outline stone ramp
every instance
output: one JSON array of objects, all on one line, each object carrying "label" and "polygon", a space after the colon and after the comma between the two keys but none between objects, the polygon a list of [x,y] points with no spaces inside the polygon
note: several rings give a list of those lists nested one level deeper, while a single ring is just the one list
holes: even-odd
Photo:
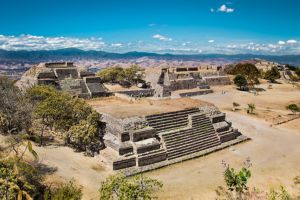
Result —
[{"label": "stone ramp", "polygon": [[158,133],[176,129],[180,128],[185,127],[188,125],[188,115],[199,112],[199,109],[197,108],[191,108],[193,109],[189,109],[178,111],[173,112],[158,114],[154,115],[146,116],[146,120],[148,121],[149,126],[153,127]]},{"label": "stone ramp", "polygon": [[190,154],[209,148],[216,146],[221,144],[220,140],[218,136],[215,131],[210,119],[203,114],[194,114],[190,116],[191,123],[190,127],[180,130],[176,131],[172,131],[168,133],[162,133],[161,136],[165,144],[169,160],[173,159]]}]

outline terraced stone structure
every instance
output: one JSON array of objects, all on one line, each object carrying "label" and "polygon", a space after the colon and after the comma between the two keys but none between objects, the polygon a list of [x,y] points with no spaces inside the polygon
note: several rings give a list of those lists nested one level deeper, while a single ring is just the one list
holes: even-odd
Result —
[{"label": "terraced stone structure", "polygon": [[108,90],[103,86],[99,77],[95,77],[95,74],[88,71],[83,67],[76,66],[71,62],[55,62],[51,63],[42,63],[38,65],[33,67],[23,75],[21,79],[16,83],[22,90],[36,84],[42,85],[40,84],[52,85],[59,89],[64,90],[70,93],[71,95],[86,98],[104,96],[108,96],[109,94]]},{"label": "terraced stone structure", "polygon": [[204,70],[200,67],[166,67],[158,70],[146,72],[146,81],[151,83],[151,86],[154,90],[154,97],[167,97],[175,94],[180,97],[187,96],[193,96],[211,93],[213,92],[210,88],[210,86],[221,85],[226,85],[230,84],[230,80],[228,76],[225,75],[223,71],[220,71],[209,69]]},{"label": "terraced stone structure", "polygon": [[244,141],[248,139],[237,130],[232,127],[230,122],[226,121],[224,113],[219,112],[215,106],[204,106],[199,108],[191,108],[175,111],[136,117],[124,118],[117,118],[107,114],[103,114],[103,119],[106,123],[106,133],[104,137],[104,141],[107,147],[114,150],[116,153],[114,159],[110,158],[110,164],[114,170],[122,170],[128,174],[132,174],[154,169],[167,165],[207,154]]}]

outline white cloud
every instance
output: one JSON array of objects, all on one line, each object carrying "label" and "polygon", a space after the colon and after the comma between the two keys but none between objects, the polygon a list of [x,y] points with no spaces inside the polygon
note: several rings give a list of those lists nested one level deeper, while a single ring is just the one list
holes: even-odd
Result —
[{"label": "white cloud", "polygon": [[152,38],[157,39],[163,41],[172,41],[172,38],[158,34],[156,34],[152,36]]},{"label": "white cloud", "polygon": [[208,43],[214,43],[216,41],[214,40],[210,39],[212,40],[208,40]]},{"label": "white cloud", "polygon": [[227,45],[227,48],[233,48],[231,49],[237,48],[237,45]]},{"label": "white cloud", "polygon": [[13,50],[49,50],[67,48],[77,48],[85,50],[100,50],[107,45],[105,43],[101,38],[82,38],[60,37],[50,37],[38,36],[28,35],[12,36],[8,36],[0,35],[0,49]]},{"label": "white cloud", "polygon": [[285,43],[285,41],[278,41],[279,46],[280,45],[284,45]]},{"label": "white cloud", "polygon": [[227,7],[226,4],[222,4],[224,5],[221,5],[218,9],[219,12],[223,12],[230,13],[234,12],[234,9],[232,8]]},{"label": "white cloud", "polygon": [[124,45],[121,43],[114,43],[110,45],[113,47],[122,47]]},{"label": "white cloud", "polygon": [[211,7],[210,12],[214,12],[214,9],[212,8]]},{"label": "white cloud", "polygon": [[299,43],[295,40],[291,39],[292,40],[287,40],[287,42],[285,43],[290,44],[295,44]]}]

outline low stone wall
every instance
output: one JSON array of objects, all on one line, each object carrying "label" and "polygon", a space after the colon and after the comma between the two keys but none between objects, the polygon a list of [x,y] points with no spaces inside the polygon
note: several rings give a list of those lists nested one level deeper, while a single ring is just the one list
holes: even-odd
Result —
[{"label": "low stone wall", "polygon": [[123,155],[133,153],[133,146],[121,146],[123,147],[119,147],[119,155]]},{"label": "low stone wall", "polygon": [[137,147],[137,153],[140,154],[151,151],[156,150],[160,148],[160,143],[155,143],[151,144],[147,144],[142,146]]},{"label": "low stone wall", "polygon": [[195,91],[189,92],[179,93],[179,96],[182,97],[188,97],[200,95],[204,95],[206,94],[213,93],[213,90],[208,89],[208,90]]},{"label": "low stone wall", "polygon": [[138,160],[138,164],[139,168],[141,166],[151,165],[149,164],[157,163],[163,161],[167,159],[167,155],[165,151],[155,154],[151,154],[147,156],[139,157]]},{"label": "low stone wall", "polygon": [[130,96],[131,97],[150,97],[154,95],[154,89],[142,89],[140,90],[131,90],[117,91],[112,93],[116,93],[123,94]]},{"label": "low stone wall", "polygon": [[212,115],[211,117],[212,123],[216,123],[220,122],[225,121],[226,116],[225,113],[220,113],[218,114]]},{"label": "low stone wall", "polygon": [[137,130],[133,130],[135,131],[130,132],[130,136],[132,141],[135,142],[146,139],[154,137],[156,133],[154,128],[148,127],[143,129]]},{"label": "low stone wall", "polygon": [[113,170],[117,170],[131,167],[136,166],[136,158],[134,157],[130,158],[129,158],[116,161],[113,162]]}]

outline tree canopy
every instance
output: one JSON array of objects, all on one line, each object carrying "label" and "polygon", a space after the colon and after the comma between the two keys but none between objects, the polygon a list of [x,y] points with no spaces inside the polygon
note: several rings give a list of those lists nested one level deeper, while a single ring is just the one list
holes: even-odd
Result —
[{"label": "tree canopy", "polygon": [[115,83],[124,84],[125,81],[131,85],[132,85],[136,84],[140,82],[143,82],[142,78],[143,74],[143,70],[139,67],[137,65],[133,65],[128,68],[123,68],[118,66],[112,67],[107,68],[103,69],[97,73],[97,76],[99,76],[103,82],[111,83]]},{"label": "tree canopy", "polygon": [[253,85],[259,82],[258,79],[260,76],[260,72],[254,64],[250,63],[239,63],[232,68],[228,70],[227,69],[227,73],[234,75],[238,75],[239,74],[245,77],[249,85]]},{"label": "tree canopy", "polygon": [[247,81],[245,77],[246,76],[244,76],[240,74],[236,75],[234,79],[234,83],[241,89],[243,89],[241,88],[247,86]]},{"label": "tree canopy", "polygon": [[124,174],[116,174],[118,175],[113,175],[109,177],[103,182],[102,182],[100,190],[100,199],[103,200],[139,200],[139,199],[150,200],[154,198],[154,192],[162,188],[163,184],[160,182],[154,179],[152,179],[145,177],[141,174],[135,176],[131,178],[127,178]]}]

